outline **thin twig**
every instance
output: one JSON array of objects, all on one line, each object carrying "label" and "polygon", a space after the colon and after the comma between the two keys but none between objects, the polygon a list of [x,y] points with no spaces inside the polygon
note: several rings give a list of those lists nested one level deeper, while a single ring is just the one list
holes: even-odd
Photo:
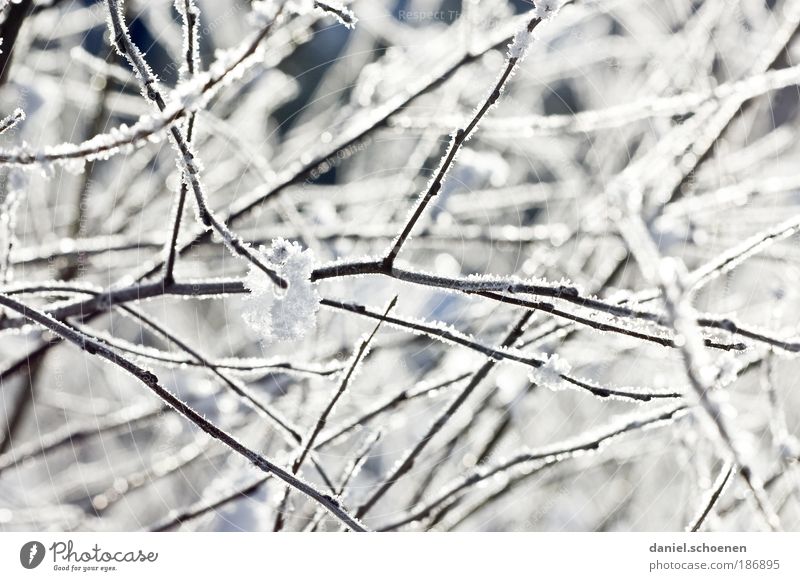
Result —
[{"label": "thin twig", "polygon": [[701,512],[687,528],[688,531],[693,532],[699,531],[706,519],[713,509],[723,492],[735,468],[732,463],[726,463],[722,468],[712,488],[712,491]]},{"label": "thin twig", "polygon": [[[341,396],[346,392],[354,375],[368,352],[370,344],[378,332],[384,320],[379,320],[370,334],[363,338],[356,349],[348,367],[342,376],[336,389],[327,405],[323,410],[309,434],[304,438],[301,450],[291,465],[291,474],[297,474],[306,458],[314,447],[318,437],[326,425],[329,417]],[[289,501],[290,489],[286,488],[277,513],[273,531],[279,531],[284,527],[286,506]],[[397,295],[389,303],[384,312],[385,318],[397,304]]]}]

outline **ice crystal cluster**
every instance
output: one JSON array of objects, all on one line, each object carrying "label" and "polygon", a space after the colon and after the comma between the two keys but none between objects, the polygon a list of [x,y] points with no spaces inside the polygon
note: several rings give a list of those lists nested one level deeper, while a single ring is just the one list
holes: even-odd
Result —
[{"label": "ice crystal cluster", "polygon": [[536,0],[534,3],[533,13],[537,18],[544,19],[550,19],[556,14],[564,0]]},{"label": "ice crystal cluster", "polygon": [[282,289],[273,282],[257,265],[251,264],[244,284],[250,292],[245,302],[243,317],[250,327],[266,342],[279,341],[297,341],[313,330],[316,324],[316,315],[319,308],[319,294],[310,279],[315,263],[312,250],[304,249],[296,242],[292,242],[282,239],[275,239],[269,248],[262,247],[258,250],[268,265],[273,266],[277,274],[288,283],[288,288]]},{"label": "ice crystal cluster", "polygon": [[541,366],[533,368],[529,375],[530,380],[535,383],[556,391],[566,389],[570,386],[565,382],[563,376],[571,371],[571,365],[557,354],[552,354],[546,358]]}]

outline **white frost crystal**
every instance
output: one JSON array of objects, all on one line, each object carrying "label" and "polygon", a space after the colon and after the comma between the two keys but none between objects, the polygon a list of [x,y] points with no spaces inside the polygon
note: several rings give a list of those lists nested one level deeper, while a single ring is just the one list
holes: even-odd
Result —
[{"label": "white frost crystal", "polygon": [[517,32],[511,44],[509,44],[508,55],[509,57],[521,60],[525,57],[531,44],[533,39],[532,34],[528,31],[527,26],[525,26]]},{"label": "white frost crystal", "polygon": [[[516,34],[513,40],[508,46],[508,58],[517,58],[520,62],[525,58],[534,39],[534,34],[529,29],[526,23]],[[534,7],[531,12],[533,17],[542,21],[551,19],[558,11],[562,3],[562,0],[536,0]]]},{"label": "white frost crystal", "polygon": [[732,355],[728,353],[723,355],[717,362],[717,374],[718,380],[721,386],[726,386],[737,380],[739,373],[743,366],[741,362]]},{"label": "white frost crystal", "polygon": [[529,379],[533,382],[544,386],[552,390],[557,391],[569,388],[562,376],[570,372],[571,368],[570,364],[565,360],[556,354],[551,354],[544,362],[544,364],[539,367],[531,369]]},{"label": "white frost crystal", "polygon": [[561,5],[561,0],[535,0],[535,5],[533,9],[533,15],[538,18],[543,19],[548,19],[555,15]]},{"label": "white frost crystal", "polygon": [[251,264],[245,285],[250,292],[246,300],[243,316],[248,325],[262,336],[265,341],[297,341],[315,327],[320,298],[310,279],[314,264],[314,257],[311,250],[303,250],[299,244],[282,239],[274,239],[270,249],[260,248],[267,264],[272,267],[288,284],[288,289],[281,289],[271,281],[267,275],[256,266]]}]

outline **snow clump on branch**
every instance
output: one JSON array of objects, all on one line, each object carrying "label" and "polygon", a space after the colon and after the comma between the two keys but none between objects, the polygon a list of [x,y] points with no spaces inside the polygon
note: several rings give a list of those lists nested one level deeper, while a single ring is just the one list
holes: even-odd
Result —
[{"label": "snow clump on branch", "polygon": [[310,249],[303,250],[299,243],[276,238],[269,249],[262,246],[258,249],[264,256],[266,264],[273,266],[277,274],[287,281],[288,289],[280,290],[259,268],[251,264],[249,271],[244,283],[250,292],[246,300],[243,318],[252,329],[261,335],[265,342],[282,341],[297,341],[316,326],[316,315],[319,308],[320,297],[311,281],[311,275],[315,262],[313,253]]}]

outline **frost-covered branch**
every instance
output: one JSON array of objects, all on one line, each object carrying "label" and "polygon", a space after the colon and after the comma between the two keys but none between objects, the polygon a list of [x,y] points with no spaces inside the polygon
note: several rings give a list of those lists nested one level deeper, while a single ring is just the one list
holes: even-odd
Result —
[{"label": "frost-covered branch", "polygon": [[684,279],[686,275],[681,270],[682,265],[673,259],[662,258],[642,220],[636,213],[636,190],[626,193],[631,198],[619,200],[624,206],[619,224],[620,232],[634,255],[645,278],[651,282],[660,286],[663,301],[669,318],[675,330],[682,337],[681,350],[687,376],[695,397],[703,412],[703,418],[709,425],[708,431],[713,438],[718,439],[724,452],[738,467],[738,472],[752,492],[755,505],[769,527],[774,530],[780,529],[780,520],[763,488],[763,484],[752,471],[750,462],[745,459],[737,431],[724,409],[720,394],[713,385],[714,368],[707,357],[694,310],[688,301],[688,293]]},{"label": "frost-covered branch", "polygon": [[662,410],[655,411],[643,416],[633,416],[620,419],[617,424],[598,431],[594,434],[590,433],[583,437],[577,437],[567,442],[550,446],[540,450],[523,451],[496,465],[482,467],[444,487],[442,492],[433,500],[414,510],[407,517],[383,526],[379,530],[392,530],[425,518],[437,508],[464,491],[486,480],[527,465],[527,470],[539,470],[550,465],[577,457],[583,453],[596,452],[608,443],[627,433],[648,429],[660,425],[668,424],[685,412],[687,406],[682,405]]},{"label": "frost-covered branch", "polygon": [[[362,338],[339,382],[330,400],[317,419],[313,427],[307,436],[303,438],[303,444],[291,467],[292,473],[297,474],[306,458],[314,447],[318,437],[327,424],[328,419],[338,401],[347,390],[359,367],[368,354],[370,345],[384,320],[379,320],[370,334]],[[287,487],[278,510],[274,527],[274,531],[281,531],[285,522],[285,513],[289,497],[290,491]],[[384,317],[386,317],[396,304],[398,297],[394,297],[385,310]]]},{"label": "frost-covered branch", "polygon": [[[273,269],[268,267],[262,257],[231,231],[225,223],[217,218],[209,206],[199,178],[200,167],[195,155],[187,139],[177,127],[171,126],[169,132],[177,150],[177,161],[183,172],[183,178],[194,193],[199,221],[207,228],[216,231],[235,254],[241,256],[259,268],[278,286],[285,288],[287,284]],[[161,111],[165,111],[166,103],[157,86],[157,80],[141,52],[132,41],[120,7],[116,0],[107,0],[109,11],[109,29],[112,36],[114,46],[120,55],[129,61],[142,87],[142,94]],[[266,26],[256,38],[259,42],[271,29],[271,26]],[[258,43],[254,42],[252,51]],[[168,254],[174,257],[174,251]]]},{"label": "frost-covered branch", "polygon": [[189,405],[161,386],[156,375],[122,357],[101,343],[87,337],[40,311],[32,308],[5,295],[0,294],[0,305],[13,310],[31,321],[44,327],[88,353],[105,359],[134,376],[164,402],[213,438],[218,440],[268,474],[274,475],[320,504],[352,530],[363,531],[364,527],[331,497],[318,491],[307,483],[292,475],[258,453],[252,450],[222,429],[206,419]]},{"label": "frost-covered branch", "polygon": [[534,7],[532,11],[533,18],[517,33],[509,47],[505,63],[499,77],[486,98],[476,110],[468,123],[451,134],[449,146],[439,163],[438,168],[410,214],[405,225],[382,259],[383,269],[391,270],[395,260],[420,218],[431,201],[441,191],[448,173],[463,146],[470,138],[484,117],[498,102],[506,85],[513,75],[518,65],[524,58],[532,42],[534,30],[557,11],[557,7],[561,2],[540,2],[543,8]]}]

